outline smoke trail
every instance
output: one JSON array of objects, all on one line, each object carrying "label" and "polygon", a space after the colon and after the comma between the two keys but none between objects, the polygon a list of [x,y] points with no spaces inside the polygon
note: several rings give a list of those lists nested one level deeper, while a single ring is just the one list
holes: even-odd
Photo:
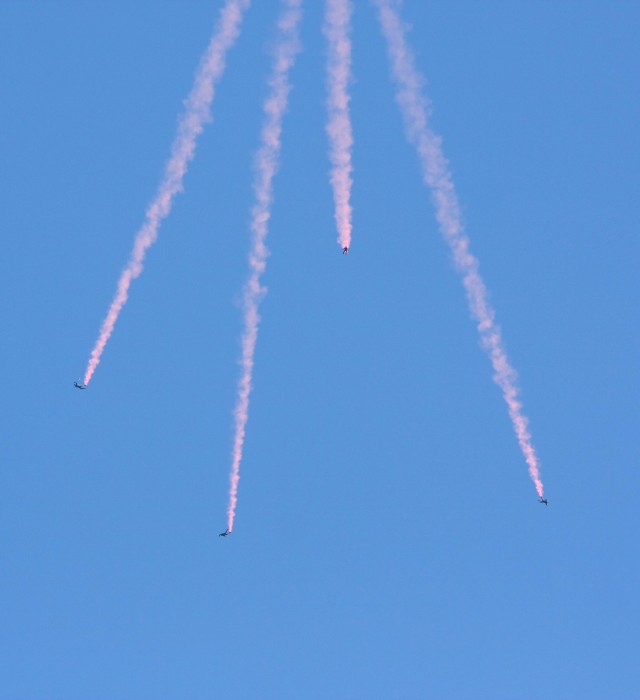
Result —
[{"label": "smoke trail", "polygon": [[181,190],[188,163],[194,158],[197,137],[202,132],[204,123],[210,120],[210,107],[214,97],[215,86],[221,77],[225,67],[226,54],[238,37],[243,14],[249,5],[251,0],[229,0],[221,11],[215,32],[203,56],[191,91],[185,103],[185,111],[179,122],[177,135],[172,146],[171,156],[165,167],[164,175],[155,198],[147,209],[145,221],[136,235],[133,248],[127,264],[118,280],[116,293],[105,317],[85,371],[84,384],[89,384],[127,298],[131,282],[141,274],[147,249],[156,241],[161,222],[170,213],[175,195]]},{"label": "smoke trail", "polygon": [[424,181],[431,190],[437,218],[441,232],[451,249],[456,266],[461,274],[471,312],[476,321],[482,344],[489,356],[494,370],[494,380],[501,390],[522,452],[539,496],[543,497],[544,489],[540,476],[539,463],[528,428],[528,420],[523,413],[514,370],[510,364],[503,346],[500,329],[496,323],[494,310],[489,302],[487,290],[479,272],[479,261],[469,252],[470,242],[463,228],[458,201],[447,162],[441,149],[441,139],[429,129],[430,102],[422,95],[423,79],[415,66],[413,57],[405,42],[405,29],[400,20],[393,0],[372,0],[378,9],[380,23],[387,42],[392,71],[397,90],[396,97],[402,112],[408,139],[417,148]]},{"label": "smoke trail", "polygon": [[349,109],[350,98],[347,89],[350,78],[351,52],[351,42],[349,36],[352,7],[350,0],[327,0],[324,32],[328,42],[327,84],[328,92],[327,104],[328,112],[328,121],[326,129],[330,141],[331,181],[334,196],[335,214],[339,243],[342,248],[349,248],[351,243],[352,221],[352,208],[350,203],[352,162],[351,155],[353,140]]},{"label": "smoke trail", "polygon": [[283,12],[278,22],[278,39],[271,75],[268,82],[270,90],[264,102],[264,120],[261,133],[261,144],[256,154],[254,183],[255,203],[252,210],[251,220],[252,244],[249,257],[250,275],[243,292],[244,312],[244,328],[241,344],[241,375],[238,386],[238,394],[234,412],[235,427],[230,478],[230,491],[228,511],[228,531],[232,532],[235,518],[240,466],[245,438],[254,363],[254,355],[259,323],[258,305],[267,290],[260,285],[261,277],[265,270],[268,251],[265,244],[273,197],[272,181],[277,171],[281,144],[282,119],[287,107],[288,97],[291,87],[288,80],[288,74],[300,49],[298,30],[301,14],[302,0],[283,0]]}]

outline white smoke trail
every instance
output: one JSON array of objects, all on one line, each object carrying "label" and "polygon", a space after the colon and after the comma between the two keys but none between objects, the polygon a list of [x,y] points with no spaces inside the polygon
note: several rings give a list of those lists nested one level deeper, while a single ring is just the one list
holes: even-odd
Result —
[{"label": "white smoke trail", "polygon": [[442,151],[440,138],[428,127],[430,104],[422,93],[424,80],[415,66],[414,58],[406,44],[405,29],[399,18],[397,8],[400,4],[389,0],[372,0],[377,7],[382,30],[387,42],[393,76],[397,90],[396,96],[402,112],[408,139],[417,148],[424,181],[431,191],[441,232],[451,249],[456,266],[462,277],[472,315],[476,320],[481,342],[489,356],[494,370],[494,380],[501,390],[522,452],[539,497],[543,498],[544,488],[540,475],[539,461],[533,446],[527,419],[523,412],[514,370],[510,364],[503,346],[500,329],[496,323],[494,310],[489,302],[486,287],[479,273],[479,262],[470,252],[470,241],[463,228],[458,201],[447,162]]},{"label": "white smoke trail", "polygon": [[84,385],[89,384],[127,298],[131,282],[141,274],[147,250],[156,241],[160,224],[171,210],[175,196],[183,187],[183,180],[189,163],[194,157],[197,138],[202,131],[204,123],[210,119],[210,109],[214,96],[215,86],[224,72],[226,55],[238,37],[244,12],[250,4],[250,0],[228,0],[221,11],[213,36],[203,56],[190,94],[185,102],[185,111],[179,122],[177,135],[173,143],[171,156],[165,167],[164,175],[155,197],[147,209],[145,222],[136,235],[130,258],[118,281],[116,293],[101,327],[100,332],[90,356],[84,378]]},{"label": "white smoke trail", "polygon": [[260,318],[258,311],[260,301],[266,291],[261,285],[261,277],[265,270],[268,252],[266,242],[273,198],[273,180],[278,168],[281,144],[282,120],[288,104],[288,96],[291,89],[288,76],[300,47],[298,29],[301,17],[302,0],[283,0],[283,11],[278,23],[278,39],[271,75],[268,82],[270,90],[264,102],[264,120],[261,133],[261,144],[257,152],[255,162],[256,170],[254,184],[255,200],[251,219],[252,245],[249,257],[250,275],[244,289],[244,329],[242,337],[241,374],[234,413],[235,425],[230,476],[230,490],[228,512],[228,531],[232,532],[236,513],[239,476],[247,424],[254,363],[254,356]]},{"label": "white smoke trail", "polygon": [[332,167],[330,178],[333,190],[336,223],[338,231],[338,240],[341,247],[348,249],[351,244],[352,222],[351,192],[352,182],[352,153],[353,139],[349,108],[350,97],[348,91],[351,67],[351,42],[349,37],[352,6],[350,0],[327,0],[324,32],[328,42],[327,82],[328,94],[327,102],[328,120],[326,128],[330,144],[329,154]]}]

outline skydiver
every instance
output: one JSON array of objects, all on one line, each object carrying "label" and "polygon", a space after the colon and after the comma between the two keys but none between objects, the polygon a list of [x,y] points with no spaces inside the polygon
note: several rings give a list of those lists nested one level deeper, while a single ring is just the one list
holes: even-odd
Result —
[{"label": "skydiver", "polygon": [[540,497],[539,500],[539,502],[547,506],[548,506],[548,499],[546,499],[542,497]]},{"label": "skydiver", "polygon": [[88,385],[84,384],[79,384],[79,383],[74,381],[74,386],[79,389],[82,390],[86,389]]},{"label": "skydiver", "polygon": [[347,246],[345,246],[342,251],[344,256],[345,255],[348,254],[349,250],[349,247]]},{"label": "skydiver", "polygon": [[219,534],[220,537],[227,537],[230,533],[230,531],[228,527],[225,532]]}]

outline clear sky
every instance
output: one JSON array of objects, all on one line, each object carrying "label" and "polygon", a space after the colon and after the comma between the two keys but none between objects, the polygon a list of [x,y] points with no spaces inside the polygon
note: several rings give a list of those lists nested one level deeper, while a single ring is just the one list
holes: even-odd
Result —
[{"label": "clear sky", "polygon": [[357,0],[353,21],[354,228],[350,255],[339,254],[328,175],[323,2],[307,0],[301,29],[303,49],[294,70],[268,242],[270,250],[234,536],[217,538],[225,523],[242,316],[239,301],[247,271],[253,152],[257,149],[278,1],[254,0],[217,92],[213,112],[172,212],[163,225],[87,392],[74,390],[167,159],[182,106],[222,1],[0,2],[0,211],[2,304],[0,474],[0,698],[10,700],[186,698],[538,700],[633,700],[640,697],[640,560],[637,546],[640,481],[639,263],[640,8],[636,2],[406,1],[402,10],[434,110],[432,126],[444,139],[466,226],[520,382],[550,506],[540,506],[474,325],[395,103],[385,47],[371,4]]}]

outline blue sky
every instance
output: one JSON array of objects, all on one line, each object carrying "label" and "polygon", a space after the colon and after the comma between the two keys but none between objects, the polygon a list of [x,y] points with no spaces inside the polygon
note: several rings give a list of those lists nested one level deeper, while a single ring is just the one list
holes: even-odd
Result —
[{"label": "blue sky", "polygon": [[403,13],[434,110],[432,126],[443,138],[468,231],[519,378],[551,506],[539,506],[487,359],[481,351],[457,274],[440,235],[393,97],[384,44],[370,3],[357,1],[353,27],[354,227],[351,254],[342,257],[336,242],[325,138],[323,4],[307,2],[276,187],[253,394],[234,537],[218,539],[225,522],[241,317],[238,299],[247,271],[252,172],[278,3],[257,1],[248,13],[181,193],[139,278],[88,391],[75,391],[133,238],[159,182],[180,111],[221,2],[60,2],[0,3],[1,185],[3,372],[0,490],[1,696],[12,699],[105,698],[415,698],[559,700],[639,697],[640,562],[637,549],[639,476],[638,263],[640,9],[632,2],[405,2]]}]

